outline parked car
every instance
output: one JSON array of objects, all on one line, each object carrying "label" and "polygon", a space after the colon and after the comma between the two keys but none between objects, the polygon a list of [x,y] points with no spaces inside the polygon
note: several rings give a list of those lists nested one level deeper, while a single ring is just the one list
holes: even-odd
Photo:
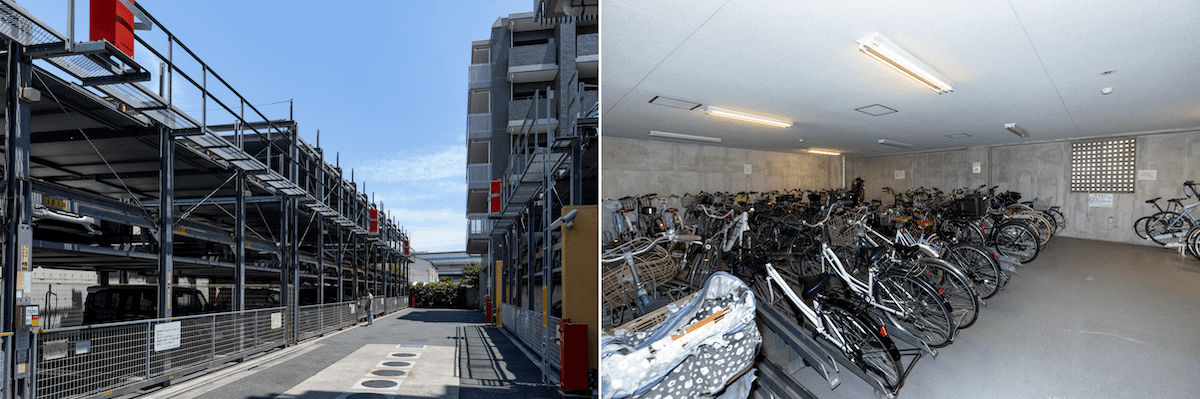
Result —
[{"label": "parked car", "polygon": [[[91,324],[156,318],[158,313],[157,304],[157,286],[143,285],[118,285],[114,286],[95,286],[87,288],[88,294],[84,304],[83,324]],[[204,296],[199,290],[183,287],[173,287],[173,316],[184,316],[209,312],[209,306]]]},{"label": "parked car", "polygon": [[[278,288],[252,288],[246,287],[244,290],[245,309],[256,309],[280,307],[280,294]],[[212,302],[212,310],[220,312],[225,312],[233,310],[233,306],[232,295],[234,290],[233,287],[223,287],[218,289]]]}]

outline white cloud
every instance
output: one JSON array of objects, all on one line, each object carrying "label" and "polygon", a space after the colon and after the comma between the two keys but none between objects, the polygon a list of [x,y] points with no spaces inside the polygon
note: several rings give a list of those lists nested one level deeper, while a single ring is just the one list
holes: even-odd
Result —
[{"label": "white cloud", "polygon": [[432,148],[426,151],[402,151],[390,158],[368,162],[360,169],[365,175],[367,180],[373,182],[388,183],[448,179],[465,179],[466,167],[466,150],[465,145],[456,145],[439,148]]}]

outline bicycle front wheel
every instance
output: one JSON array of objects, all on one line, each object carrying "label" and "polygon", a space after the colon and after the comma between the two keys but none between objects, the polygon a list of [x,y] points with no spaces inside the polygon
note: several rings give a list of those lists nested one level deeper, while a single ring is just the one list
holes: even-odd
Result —
[{"label": "bicycle front wheel", "polygon": [[1023,264],[1030,262],[1038,256],[1041,248],[1037,233],[1026,224],[1015,221],[1010,221],[1002,224],[993,231],[993,240],[996,250],[1001,254],[1012,257]]},{"label": "bicycle front wheel", "polygon": [[1173,212],[1160,212],[1150,217],[1152,218],[1147,224],[1147,234],[1151,240],[1161,245],[1165,245],[1179,242],[1187,237],[1187,235],[1194,227],[1191,219],[1182,217],[1180,214]]},{"label": "bicycle front wheel", "polygon": [[875,289],[875,301],[892,324],[913,335],[931,347],[944,347],[952,342],[955,328],[949,304],[937,291],[927,283],[915,277],[897,274],[884,277],[877,281]]},{"label": "bicycle front wheel", "polygon": [[1191,230],[1188,236],[1187,240],[1189,252],[1196,258],[1200,261],[1200,227],[1196,227]]}]

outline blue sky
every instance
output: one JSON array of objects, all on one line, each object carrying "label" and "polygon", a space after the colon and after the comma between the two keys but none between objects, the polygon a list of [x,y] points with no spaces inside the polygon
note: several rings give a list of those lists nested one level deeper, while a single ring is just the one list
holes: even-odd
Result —
[{"label": "blue sky", "polygon": [[[366,189],[409,233],[415,251],[452,251],[464,249],[466,228],[465,139],[467,80],[471,41],[489,38],[491,26],[498,17],[532,10],[532,0],[350,1],[143,0],[139,3],[215,71],[270,118],[287,118],[288,104],[270,104],[292,99],[302,138],[314,145],[318,128],[329,163],[338,152],[342,168],[366,185]],[[17,0],[20,5],[65,35],[67,0]],[[76,40],[87,40],[88,0],[77,0]],[[140,48],[134,57],[148,69],[157,71],[157,59]],[[185,87],[175,79],[175,97],[192,98]],[[199,112],[199,100],[189,104],[176,102],[182,109]],[[161,27],[151,33],[161,35]]]}]

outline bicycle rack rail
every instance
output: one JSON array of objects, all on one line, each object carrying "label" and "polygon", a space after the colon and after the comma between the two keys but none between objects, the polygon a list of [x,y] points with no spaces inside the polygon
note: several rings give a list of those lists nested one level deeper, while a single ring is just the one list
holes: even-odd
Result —
[{"label": "bicycle rack rail", "polygon": [[831,390],[836,388],[840,383],[838,375],[839,370],[831,353],[814,340],[811,334],[807,334],[795,324],[786,320],[779,311],[759,301],[757,307],[758,316],[765,328],[769,329],[781,338],[815,370],[828,382]]},{"label": "bicycle rack rail", "polygon": [[776,397],[808,399],[817,399],[816,395],[797,383],[780,367],[765,357],[760,357],[757,364],[758,374],[758,379],[761,383],[760,387],[764,387]]}]

